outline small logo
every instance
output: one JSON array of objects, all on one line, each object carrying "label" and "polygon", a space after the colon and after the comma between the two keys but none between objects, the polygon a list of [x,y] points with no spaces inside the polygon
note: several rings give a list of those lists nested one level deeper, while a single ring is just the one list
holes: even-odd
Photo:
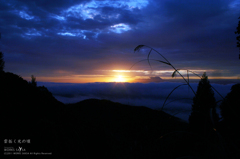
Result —
[{"label": "small logo", "polygon": [[22,147],[18,147],[16,150],[16,151],[21,152],[22,152],[27,150]]}]

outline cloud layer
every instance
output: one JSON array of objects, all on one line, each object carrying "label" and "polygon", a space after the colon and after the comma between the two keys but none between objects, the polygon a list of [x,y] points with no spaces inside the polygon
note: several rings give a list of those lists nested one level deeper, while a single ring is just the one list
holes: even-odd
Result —
[{"label": "cloud layer", "polygon": [[[82,100],[93,98],[102,99],[107,99],[112,101],[135,106],[145,106],[154,109],[158,109],[162,108],[164,102],[169,93],[176,87],[183,83],[165,82],[160,83],[149,83],[145,84],[141,83],[93,83],[81,84],[61,83],[38,83],[38,85],[42,85],[46,86],[53,95],[60,101],[64,103],[74,103],[78,102]],[[179,117],[186,121],[187,121],[190,114],[191,110],[192,99],[194,95],[191,90],[186,86],[181,86],[172,93],[170,97],[167,101],[163,110],[171,114]],[[212,85],[224,98],[230,91],[232,84],[212,84]],[[192,83],[191,85],[196,92],[198,83]],[[217,101],[222,99],[215,91],[215,97]]]}]

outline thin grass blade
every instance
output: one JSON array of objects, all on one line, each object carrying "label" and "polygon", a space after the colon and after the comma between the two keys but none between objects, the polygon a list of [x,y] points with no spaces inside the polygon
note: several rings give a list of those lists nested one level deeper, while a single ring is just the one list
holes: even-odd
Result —
[{"label": "thin grass blade", "polygon": [[148,63],[152,71],[152,68],[149,58],[152,50],[152,48],[148,54],[148,58],[147,56]]},{"label": "thin grass blade", "polygon": [[164,107],[166,102],[170,96],[175,90],[181,86],[185,85],[189,85],[187,84],[183,84],[179,85],[172,90],[169,94],[165,100],[161,109],[161,111],[162,111]]},{"label": "thin grass blade", "polygon": [[172,65],[170,63],[158,60],[154,60],[168,65]]},{"label": "thin grass blade", "polygon": [[192,71],[187,70],[197,76],[201,79],[201,76],[200,76]]},{"label": "thin grass blade", "polygon": [[143,59],[145,60],[141,60],[133,64],[130,68],[131,71],[132,68],[132,66],[133,68],[136,64],[147,60],[148,59]]},{"label": "thin grass blade", "polygon": [[176,69],[172,74],[172,78],[176,76],[176,73],[181,69]]},{"label": "thin grass blade", "polygon": [[134,52],[139,51],[140,51],[141,48],[145,46],[146,45],[138,45],[134,50]]}]

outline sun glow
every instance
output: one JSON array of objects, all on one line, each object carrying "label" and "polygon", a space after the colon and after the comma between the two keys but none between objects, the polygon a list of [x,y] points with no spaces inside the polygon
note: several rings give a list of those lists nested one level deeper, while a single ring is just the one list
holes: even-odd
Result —
[{"label": "sun glow", "polygon": [[126,81],[122,75],[118,75],[115,79],[114,81],[117,82],[126,82]]}]

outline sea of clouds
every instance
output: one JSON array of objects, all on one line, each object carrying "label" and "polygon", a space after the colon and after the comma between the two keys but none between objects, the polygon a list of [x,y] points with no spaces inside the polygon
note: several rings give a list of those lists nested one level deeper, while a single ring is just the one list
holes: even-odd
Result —
[{"label": "sea of clouds", "polygon": [[[58,100],[66,104],[69,103],[75,103],[83,100],[92,98],[101,99],[105,99],[113,101],[134,106],[144,106],[148,107],[152,109],[161,109],[169,93],[176,87],[184,83],[174,82],[148,83],[86,83],[82,84],[64,83],[53,83],[39,82],[38,86],[44,85],[54,96]],[[184,85],[176,89],[167,100],[163,109],[166,112],[177,117],[178,117],[187,122],[189,116],[191,112],[191,106],[194,95],[191,89],[188,86]],[[224,84],[220,84],[212,83],[211,85],[224,97],[230,92],[231,88],[234,83]],[[190,83],[195,92],[197,89],[198,83]],[[222,100],[221,96],[214,92],[215,94],[216,101]],[[218,105],[221,103],[219,101]]]}]

